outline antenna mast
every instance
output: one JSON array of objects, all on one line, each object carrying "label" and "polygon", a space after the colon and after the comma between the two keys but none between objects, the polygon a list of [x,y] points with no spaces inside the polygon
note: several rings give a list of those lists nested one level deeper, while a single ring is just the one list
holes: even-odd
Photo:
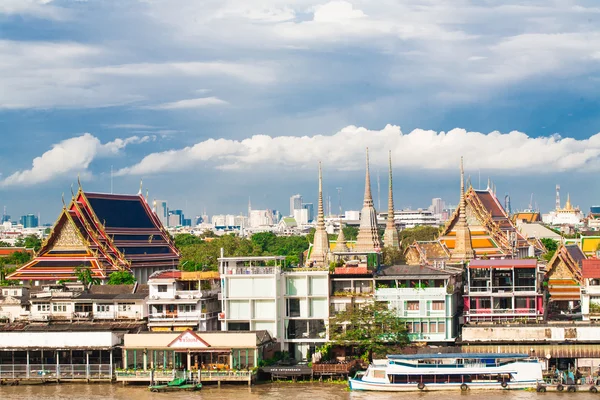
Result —
[{"label": "antenna mast", "polygon": [[557,184],[556,187],[556,210],[558,210],[561,208],[560,195],[560,185]]}]

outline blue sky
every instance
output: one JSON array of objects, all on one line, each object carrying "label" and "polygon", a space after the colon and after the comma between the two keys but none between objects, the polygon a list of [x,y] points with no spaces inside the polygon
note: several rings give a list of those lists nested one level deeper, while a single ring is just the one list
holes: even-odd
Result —
[{"label": "blue sky", "polygon": [[325,190],[337,205],[336,187],[342,187],[342,207],[355,210],[361,207],[364,179],[364,148],[370,147],[373,179],[379,169],[383,186],[381,204],[386,205],[385,186],[387,151],[392,150],[394,163],[394,195],[397,207],[426,207],[435,196],[456,204],[458,196],[458,165],[460,154],[475,185],[481,173],[483,187],[490,175],[500,196],[510,192],[514,209],[527,207],[531,195],[544,212],[553,206],[556,183],[583,209],[600,202],[600,185],[596,184],[600,161],[599,67],[600,61],[600,7],[593,1],[457,1],[227,0],[1,0],[0,13],[0,202],[13,217],[30,212],[41,213],[43,222],[52,222],[59,213],[62,192],[67,198],[79,174],[86,191],[110,191],[110,169],[114,168],[114,192],[136,193],[141,178],[152,199],[167,199],[172,208],[182,208],[189,214],[237,213],[246,210],[249,196],[254,207],[288,210],[288,196],[300,192],[307,201],[316,201],[316,162],[323,161]]}]

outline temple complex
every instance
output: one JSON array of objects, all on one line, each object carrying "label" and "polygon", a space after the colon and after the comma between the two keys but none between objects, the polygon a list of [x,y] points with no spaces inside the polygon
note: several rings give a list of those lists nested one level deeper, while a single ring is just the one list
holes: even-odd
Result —
[{"label": "temple complex", "polygon": [[369,161],[368,150],[367,148],[366,159],[366,167],[365,190],[363,206],[360,217],[360,223],[359,230],[356,242],[355,251],[360,252],[380,252],[382,247],[382,243],[379,236],[376,211],[374,207],[371,191],[369,168]]},{"label": "temple complex", "polygon": [[398,249],[400,247],[398,230],[397,230],[395,222],[395,218],[393,198],[392,168],[391,155],[391,150],[389,153],[389,182],[388,205],[388,213],[386,227],[384,232],[383,241],[385,246],[394,248]]},{"label": "temple complex", "polygon": [[[490,187],[484,190],[477,190],[470,187],[464,193],[464,175],[461,162],[461,193],[459,206],[446,224],[436,241],[438,245],[428,242],[415,244],[408,246],[404,253],[408,263],[424,262],[431,264],[435,262],[452,262],[456,263],[462,260],[485,258],[495,259],[508,258],[520,258],[541,254],[545,250],[538,240],[528,241],[516,228],[493,191]],[[447,252],[448,258],[444,257]]]},{"label": "temple complex", "polygon": [[[555,210],[543,215],[542,218],[543,222],[550,225],[583,225],[584,215],[578,207],[574,207],[571,203],[570,198],[569,193],[564,208],[560,208],[560,200],[557,200],[557,206]],[[557,199],[559,199],[558,194],[557,195]]]},{"label": "temple complex", "polygon": [[582,272],[582,262],[587,258],[579,246],[575,244],[569,244],[567,245],[561,245],[556,251],[553,257],[546,266],[546,277],[548,294],[547,307],[548,318],[553,318],[557,316],[573,315],[581,313],[581,289],[584,283]]},{"label": "temple complex", "polygon": [[313,266],[318,266],[323,267],[328,265],[329,245],[329,241],[325,226],[325,222],[323,205],[322,184],[322,175],[321,164],[319,161],[319,186],[318,207],[317,224],[313,242],[308,254],[307,264]]},{"label": "temple complex", "polygon": [[104,281],[115,271],[130,271],[135,277],[138,283],[146,283],[149,275],[158,270],[177,268],[180,255],[170,237],[140,191],[137,195],[121,195],[84,192],[79,185],[78,193],[74,194],[69,206],[65,204],[49,235],[45,240],[35,258],[7,277],[7,279],[28,282],[38,286],[41,282],[73,281],[77,280],[77,268],[90,268],[92,277]]},{"label": "temple complex", "polygon": [[343,224],[341,220],[340,221],[340,228],[338,236],[335,243],[334,252],[340,253],[341,252],[348,252],[350,248],[348,248],[343,230]]}]

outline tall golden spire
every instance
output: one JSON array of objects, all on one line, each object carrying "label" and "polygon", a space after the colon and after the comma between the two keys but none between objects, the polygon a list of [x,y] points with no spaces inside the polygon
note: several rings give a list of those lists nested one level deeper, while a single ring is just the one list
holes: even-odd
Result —
[{"label": "tall golden spire", "polygon": [[455,246],[452,252],[451,258],[455,260],[465,260],[474,258],[474,252],[472,247],[470,231],[466,218],[466,207],[465,190],[464,177],[463,158],[461,155],[460,165],[461,183],[461,187],[458,220],[454,228],[456,232],[456,237]]},{"label": "tall golden spire", "polygon": [[571,210],[572,208],[572,206],[570,200],[570,195],[568,192],[567,199],[567,200],[565,204],[565,210]]},{"label": "tall golden spire", "polygon": [[322,182],[322,173],[321,162],[319,162],[319,183],[318,206],[317,224],[314,236],[313,244],[307,263],[316,266],[326,266],[329,250],[329,241],[325,226],[325,222],[323,205]]},{"label": "tall golden spire", "polygon": [[378,231],[376,211],[373,204],[373,200],[371,194],[371,190],[369,168],[369,162],[368,147],[366,153],[366,167],[365,190],[364,200],[360,218],[360,225],[355,248],[357,252],[381,252],[382,244]]},{"label": "tall golden spire", "polygon": [[389,181],[388,204],[388,214],[385,232],[384,233],[383,240],[385,247],[390,247],[399,248],[399,236],[396,227],[394,215],[393,192],[392,164],[391,157],[391,151],[389,151]]}]

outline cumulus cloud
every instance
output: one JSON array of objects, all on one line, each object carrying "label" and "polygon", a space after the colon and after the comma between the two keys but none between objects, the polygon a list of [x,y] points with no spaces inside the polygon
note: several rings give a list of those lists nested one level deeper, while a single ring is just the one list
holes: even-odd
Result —
[{"label": "cumulus cloud", "polygon": [[187,99],[150,106],[146,106],[141,108],[160,110],[188,109],[202,108],[208,106],[223,105],[227,105],[228,102],[213,96],[201,98]]},{"label": "cumulus cloud", "polygon": [[502,133],[496,131],[486,134],[457,128],[447,132],[416,129],[405,135],[398,126],[388,125],[381,130],[370,130],[364,127],[348,126],[334,134],[296,137],[256,135],[243,140],[209,139],[185,148],[149,154],[136,164],[118,171],[117,175],[139,175],[191,169],[203,163],[222,169],[233,169],[246,170],[251,167],[285,168],[294,169],[314,166],[320,159],[330,168],[337,168],[341,170],[354,170],[363,168],[365,147],[369,147],[373,165],[385,167],[387,151],[391,149],[395,168],[441,170],[456,169],[459,156],[464,154],[468,165],[475,166],[480,169],[501,170],[510,173],[550,172],[585,169],[600,169],[600,133],[583,140],[553,136],[535,138],[518,131]]},{"label": "cumulus cloud", "polygon": [[88,168],[94,159],[116,155],[128,145],[142,143],[152,139],[148,136],[140,137],[134,136],[123,139],[119,138],[103,144],[98,138],[88,132],[80,136],[64,140],[52,146],[52,148],[33,160],[31,169],[18,171],[0,181],[0,186],[30,186],[51,180],[57,177],[75,173],[81,173],[85,176],[89,175]]}]

